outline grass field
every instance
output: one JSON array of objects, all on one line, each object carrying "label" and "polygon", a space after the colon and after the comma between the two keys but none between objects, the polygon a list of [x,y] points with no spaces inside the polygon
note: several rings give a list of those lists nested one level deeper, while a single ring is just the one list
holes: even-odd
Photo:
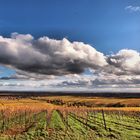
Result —
[{"label": "grass field", "polygon": [[86,97],[60,96],[30,97],[25,98],[5,96],[0,98],[0,140],[54,140],[140,140],[140,110],[139,103],[140,99],[130,98],[116,98],[94,97]]}]

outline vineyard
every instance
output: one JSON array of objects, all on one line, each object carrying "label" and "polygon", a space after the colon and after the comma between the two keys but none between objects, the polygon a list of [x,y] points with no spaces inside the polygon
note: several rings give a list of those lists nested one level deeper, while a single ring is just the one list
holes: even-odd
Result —
[{"label": "vineyard", "polygon": [[1,100],[0,111],[0,140],[140,140],[140,108],[138,107],[130,108],[132,107],[126,108],[104,108],[98,107],[100,108],[75,107],[77,106],[72,107],[68,107],[55,105],[50,103],[46,103],[46,102],[28,99],[20,99],[15,100]]}]

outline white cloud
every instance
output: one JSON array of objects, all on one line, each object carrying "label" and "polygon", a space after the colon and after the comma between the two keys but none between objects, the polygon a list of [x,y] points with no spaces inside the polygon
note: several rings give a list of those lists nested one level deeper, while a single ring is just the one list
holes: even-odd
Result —
[{"label": "white cloud", "polygon": [[61,40],[49,39],[51,38],[46,37],[42,37],[36,40],[29,34],[25,35],[16,33],[12,33],[11,38],[5,38],[1,36],[0,37],[0,63],[3,64],[10,66],[13,68],[24,71],[34,73],[52,75],[50,74],[59,75],[74,73],[79,73],[83,72],[86,68],[91,67],[89,68],[97,69],[98,67],[102,67],[106,65],[107,65],[107,63],[104,55],[91,46],[82,42],[71,42],[65,38]]},{"label": "white cloud", "polygon": [[[79,74],[85,71],[85,69],[89,69],[93,73],[97,75],[113,74],[120,75],[129,75],[127,74],[136,75],[140,74],[140,53],[134,50],[124,49],[119,51],[118,53],[106,56],[91,46],[82,42],[71,42],[66,39],[60,40],[51,39],[47,37],[42,37],[35,40],[34,37],[29,34],[25,35],[16,33],[12,33],[11,38],[5,38],[0,35],[0,64],[8,66],[16,70],[17,72],[13,78],[23,78],[25,79],[29,77],[34,78],[38,77],[40,78],[47,78],[58,75]],[[51,76],[44,76],[49,75]]]},{"label": "white cloud", "polygon": [[125,10],[132,12],[140,12],[140,6],[136,6],[128,5],[130,6],[127,6],[126,5]]},{"label": "white cloud", "polygon": [[126,49],[122,49],[124,50],[120,50],[117,54],[114,54],[108,57],[108,63],[111,65],[107,68],[112,69],[113,69],[115,74],[119,73],[117,74],[121,73],[125,75],[131,74],[140,75],[140,53],[134,50]]}]

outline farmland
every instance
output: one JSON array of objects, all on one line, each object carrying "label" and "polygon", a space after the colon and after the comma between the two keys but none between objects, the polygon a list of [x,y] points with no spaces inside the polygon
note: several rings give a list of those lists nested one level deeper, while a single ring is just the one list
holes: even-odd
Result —
[{"label": "farmland", "polygon": [[33,96],[29,97],[13,96],[2,96],[0,99],[0,140],[50,140],[98,140],[140,140],[140,108],[139,106],[140,102],[140,98],[118,98],[96,97],[90,97],[58,96]]}]

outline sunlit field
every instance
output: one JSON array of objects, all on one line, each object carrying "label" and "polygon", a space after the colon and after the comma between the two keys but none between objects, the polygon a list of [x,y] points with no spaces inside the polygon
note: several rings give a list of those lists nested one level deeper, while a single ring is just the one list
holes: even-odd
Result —
[{"label": "sunlit field", "polygon": [[15,97],[5,96],[0,98],[0,140],[10,140],[14,139],[21,140],[27,139],[32,140],[60,140],[99,140],[133,140],[140,140],[140,110],[139,103],[140,99],[130,98],[119,99],[115,98],[93,97],[84,97],[62,96],[55,96],[33,97],[28,97],[24,98],[20,97]]}]

